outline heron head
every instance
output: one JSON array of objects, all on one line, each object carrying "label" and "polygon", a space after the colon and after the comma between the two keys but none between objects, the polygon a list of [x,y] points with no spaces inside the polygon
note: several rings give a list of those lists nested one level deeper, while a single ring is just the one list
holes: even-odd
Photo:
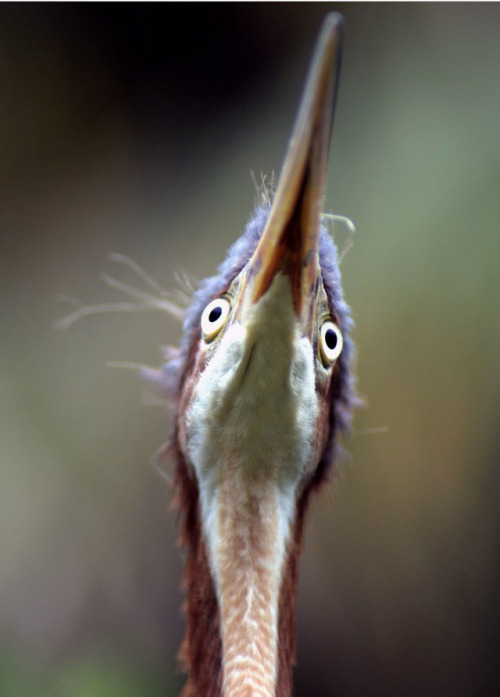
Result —
[{"label": "heron head", "polygon": [[323,278],[320,253],[321,215],[327,168],[327,157],[338,78],[341,35],[337,17],[326,23],[320,38],[279,182],[259,240],[221,290],[201,311],[192,375],[184,396],[184,418],[181,436],[188,458],[194,466],[200,480],[209,480],[212,491],[219,477],[218,466],[221,460],[233,462],[243,476],[260,480],[289,481],[295,486],[313,472],[327,444],[330,421],[330,394],[344,342],[340,316]]}]

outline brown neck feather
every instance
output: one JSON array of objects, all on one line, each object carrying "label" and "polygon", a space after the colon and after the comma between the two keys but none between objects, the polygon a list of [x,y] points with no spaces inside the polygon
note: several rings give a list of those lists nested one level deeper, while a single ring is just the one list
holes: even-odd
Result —
[{"label": "brown neck feather", "polygon": [[[175,500],[180,516],[180,542],[186,550],[186,562],[183,583],[186,594],[185,609],[187,630],[179,655],[182,667],[189,675],[182,697],[223,697],[222,687],[223,681],[219,610],[201,525],[198,488],[195,477],[181,453],[175,434],[169,448],[176,459],[176,493]],[[280,594],[278,640],[278,676],[276,688],[276,697],[292,697],[292,672],[295,654],[295,610],[299,559],[302,539],[304,516],[308,494],[306,490],[298,503],[296,519],[290,542]]]},{"label": "brown neck feather", "polygon": [[183,581],[186,597],[184,605],[187,627],[186,634],[179,655],[182,667],[188,672],[188,680],[183,692],[183,697],[222,697],[222,672],[221,657],[222,651],[219,627],[219,613],[217,599],[201,529],[198,489],[195,479],[189,471],[188,466],[176,443],[174,443],[177,464],[176,471],[176,503],[180,516],[180,542],[187,552]]},{"label": "brown neck feather", "polygon": [[276,692],[276,697],[291,697],[293,689],[293,669],[295,662],[295,627],[296,601],[298,578],[298,565],[301,551],[304,525],[304,512],[308,494],[304,493],[298,503],[295,522],[289,545],[288,556],[281,586],[279,607],[278,650],[278,674]]}]

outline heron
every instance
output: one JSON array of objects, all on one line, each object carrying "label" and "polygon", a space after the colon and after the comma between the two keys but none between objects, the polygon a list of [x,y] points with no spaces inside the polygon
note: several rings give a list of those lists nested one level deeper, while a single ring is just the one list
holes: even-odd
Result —
[{"label": "heron", "polygon": [[336,247],[321,221],[329,148],[341,57],[342,18],[332,13],[323,23],[281,174],[272,201],[261,201],[241,238],[232,246],[216,275],[202,282],[185,316],[181,353],[166,364],[160,378],[176,405],[172,435],[167,447],[176,463],[176,497],[181,516],[181,540],[186,549],[185,583],[187,632],[180,654],[188,675],[183,697],[291,697],[297,576],[305,513],[311,494],[327,477],[335,459],[339,432],[348,428],[353,400],[353,382],[351,378],[351,318],[341,288]]},{"label": "heron", "polygon": [[[175,462],[175,500],[180,516],[180,539],[186,554],[184,578],[186,633],[179,655],[188,676],[182,697],[291,697],[295,646],[295,614],[298,568],[306,512],[311,496],[328,479],[339,457],[339,433],[348,430],[355,399],[352,372],[351,314],[342,292],[338,253],[322,213],[329,150],[340,67],[343,17],[333,12],[323,21],[278,184],[261,198],[243,234],[230,249],[217,274],[201,283],[183,317],[183,339],[179,350],[170,353],[160,371],[143,371],[144,376],[155,381],[174,406],[171,435],[163,451]],[[179,314],[166,300],[162,309]]]}]

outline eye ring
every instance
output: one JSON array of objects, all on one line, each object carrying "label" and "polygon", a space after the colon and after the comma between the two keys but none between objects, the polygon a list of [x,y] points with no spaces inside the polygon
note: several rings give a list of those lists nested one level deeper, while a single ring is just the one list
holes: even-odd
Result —
[{"label": "eye ring", "polygon": [[229,301],[223,297],[212,300],[205,308],[201,317],[201,329],[203,337],[206,342],[212,342],[224,327],[227,321],[231,307]]},{"label": "eye ring", "polygon": [[319,336],[319,351],[324,366],[328,367],[332,366],[342,351],[343,345],[343,339],[342,334],[338,326],[331,320],[325,320],[321,326]]}]

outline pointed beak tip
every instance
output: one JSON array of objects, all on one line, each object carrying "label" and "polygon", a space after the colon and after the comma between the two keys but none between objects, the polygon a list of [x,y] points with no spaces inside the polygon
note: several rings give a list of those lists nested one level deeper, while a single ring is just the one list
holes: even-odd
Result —
[{"label": "pointed beak tip", "polygon": [[304,315],[306,307],[310,307],[310,299],[320,272],[318,256],[320,220],[326,178],[328,154],[338,80],[342,39],[343,16],[333,11],[325,17],[316,46],[294,129],[266,226],[250,264],[248,279],[252,288],[252,303],[257,302],[266,292],[276,274],[282,272],[290,276],[295,309],[298,317]]},{"label": "pointed beak tip", "polygon": [[325,30],[329,33],[333,33],[342,31],[344,23],[344,19],[343,15],[338,12],[333,11],[327,14],[323,22],[323,26]]}]

